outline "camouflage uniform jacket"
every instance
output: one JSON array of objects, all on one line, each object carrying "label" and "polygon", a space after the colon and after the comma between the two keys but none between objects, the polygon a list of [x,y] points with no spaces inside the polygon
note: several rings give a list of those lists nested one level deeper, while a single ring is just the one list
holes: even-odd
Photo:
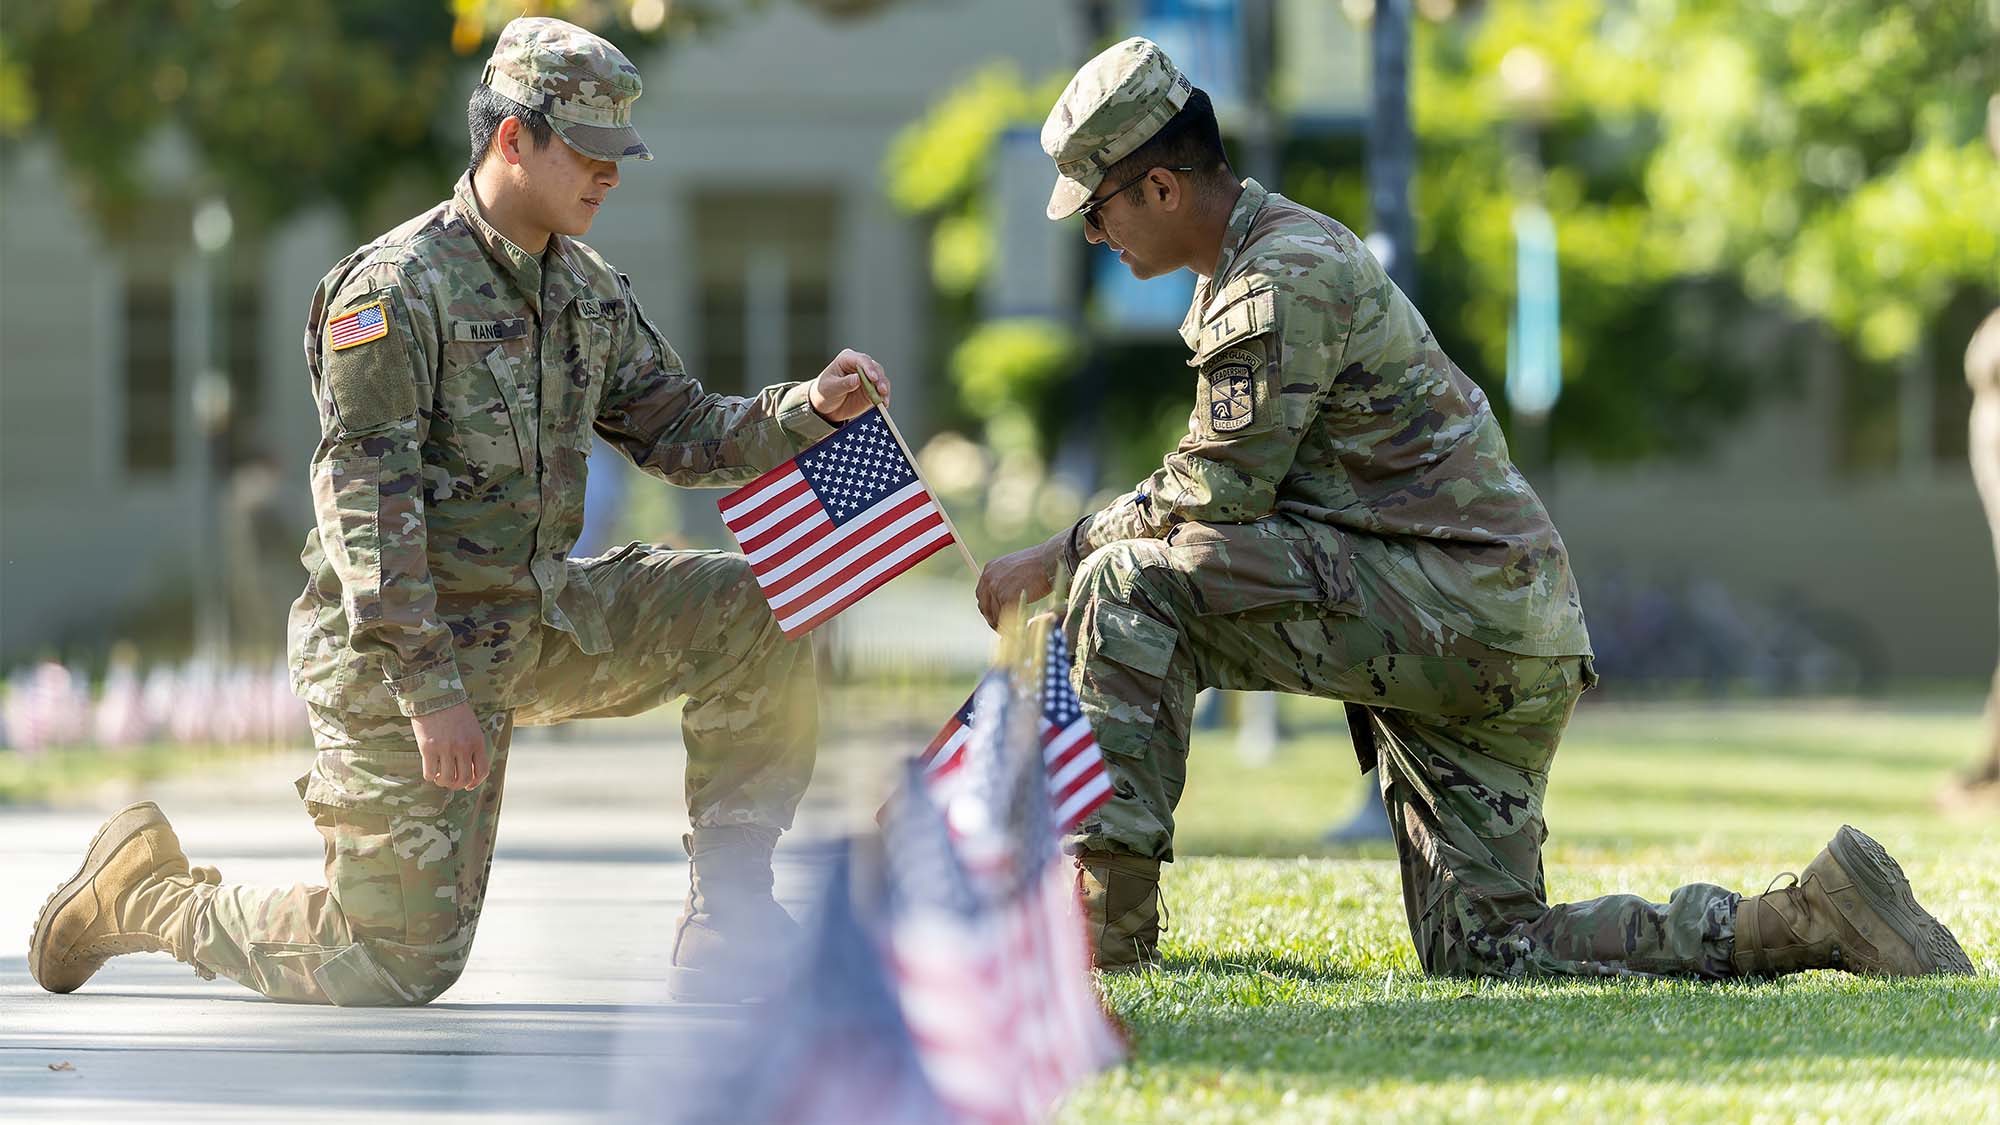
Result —
[{"label": "camouflage uniform jacket", "polygon": [[811,408],[804,384],[778,384],[749,399],[706,394],[641,310],[626,279],[583,243],[556,234],[544,256],[527,255],[483,220],[466,176],[451,199],[355,251],[321,280],[304,339],[322,433],[310,470],[316,525],[301,556],[310,580],[290,612],[290,658],[294,691],[309,702],[355,713],[420,715],[470,701],[483,712],[528,704],[528,675],[557,629],[587,654],[609,647],[603,606],[567,555],[580,533],[586,462],[592,427],[642,468],[678,485],[724,485],[752,479],[832,430]]},{"label": "camouflage uniform jacket", "polygon": [[[1251,586],[1277,562],[1236,557],[1284,541],[1261,536],[1230,537],[1228,527],[1281,514],[1298,527],[1329,607],[1365,613],[1370,584],[1381,583],[1440,622],[1495,648],[1530,656],[1586,655],[1590,648],[1566,551],[1539,499],[1513,464],[1484,393],[1443,354],[1420,314],[1356,237],[1340,224],[1247,180],[1231,217],[1216,272],[1199,286],[1181,332],[1199,372],[1189,433],[1149,479],[1072,529],[1068,563],[1120,539],[1221,536],[1217,551],[1197,552]],[[1231,592],[1223,609],[1257,604],[1253,590]]]}]

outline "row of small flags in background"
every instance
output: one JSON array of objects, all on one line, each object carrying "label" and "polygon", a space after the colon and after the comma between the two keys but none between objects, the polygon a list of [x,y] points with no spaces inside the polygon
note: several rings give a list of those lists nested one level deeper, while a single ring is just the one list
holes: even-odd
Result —
[{"label": "row of small flags in background", "polygon": [[53,749],[86,746],[121,749],[161,743],[213,746],[273,745],[301,741],[308,735],[306,706],[292,694],[284,664],[232,665],[202,660],[140,668],[134,661],[119,659],[111,664],[100,687],[84,671],[52,661],[25,666],[9,675],[0,703],[0,733],[6,749],[31,754]]},{"label": "row of small flags in background", "polygon": [[[1125,1054],[1125,1036],[1107,1014],[1096,989],[1072,865],[1058,846],[1063,827],[1052,792],[1048,703],[1052,679],[1067,692],[1068,660],[1059,643],[1045,645],[1030,672],[994,671],[976,689],[953,753],[956,766],[941,775],[923,756],[910,759],[897,792],[881,811],[879,836],[846,841],[821,858],[818,900],[786,994],[719,1031],[713,1024],[671,1033],[629,1077],[623,1096],[639,1116],[676,1121],[728,1120],[891,1125],[1006,1125],[1047,1120],[1063,1094]],[[1098,756],[1092,740],[1079,753]]]}]

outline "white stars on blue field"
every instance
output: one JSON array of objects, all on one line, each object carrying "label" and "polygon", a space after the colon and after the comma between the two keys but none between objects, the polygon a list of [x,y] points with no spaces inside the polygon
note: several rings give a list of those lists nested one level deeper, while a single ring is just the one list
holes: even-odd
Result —
[{"label": "white stars on blue field", "polygon": [[863,512],[883,498],[915,481],[917,476],[876,408],[845,424],[841,430],[796,459],[799,468],[835,525],[843,524]]}]

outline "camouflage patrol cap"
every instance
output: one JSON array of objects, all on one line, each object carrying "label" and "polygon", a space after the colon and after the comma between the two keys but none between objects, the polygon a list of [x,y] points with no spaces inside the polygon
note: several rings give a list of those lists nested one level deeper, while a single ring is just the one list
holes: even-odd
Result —
[{"label": "camouflage patrol cap", "polygon": [[1100,53],[1076,72],[1048,116],[1041,131],[1041,148],[1056,162],[1059,175],[1045,213],[1050,219],[1061,219],[1073,214],[1087,202],[1109,167],[1133,152],[1159,131],[1186,103],[1194,87],[1155,42],[1134,36]]},{"label": "camouflage patrol cap", "polygon": [[643,90],[638,71],[613,44],[581,27],[548,17],[521,17],[506,24],[482,73],[481,83],[522,106],[543,112],[556,132],[575,150],[594,158],[614,161],[629,157],[650,161],[653,155],[630,123],[632,106]]}]

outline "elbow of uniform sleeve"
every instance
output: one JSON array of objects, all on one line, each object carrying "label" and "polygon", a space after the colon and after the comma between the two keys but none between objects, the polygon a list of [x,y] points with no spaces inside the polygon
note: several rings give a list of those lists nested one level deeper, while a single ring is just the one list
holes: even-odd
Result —
[{"label": "elbow of uniform sleeve", "polygon": [[833,433],[836,427],[820,415],[811,404],[808,382],[797,382],[784,389],[778,400],[776,417],[780,427],[792,440],[795,449],[801,451]]},{"label": "elbow of uniform sleeve", "polygon": [[402,715],[412,718],[448,709],[470,700],[454,660],[448,660],[399,678],[385,681]]},{"label": "elbow of uniform sleeve", "polygon": [[1230,464],[1192,456],[1175,455],[1169,459],[1174,488],[1166,500],[1170,519],[1174,522],[1246,523],[1268,516],[1276,509],[1277,484]]},{"label": "elbow of uniform sleeve", "polygon": [[1161,532],[1151,519],[1149,494],[1153,486],[1148,483],[1120,497],[1099,511],[1086,516],[1075,525],[1070,536],[1066,559],[1072,570],[1094,551],[1115,542],[1132,539],[1157,538]]}]

